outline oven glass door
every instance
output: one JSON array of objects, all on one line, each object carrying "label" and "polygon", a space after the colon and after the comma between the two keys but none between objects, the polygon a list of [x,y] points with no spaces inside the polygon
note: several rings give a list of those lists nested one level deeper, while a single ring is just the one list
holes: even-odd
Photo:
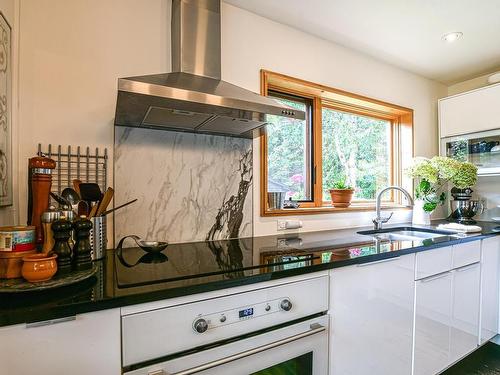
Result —
[{"label": "oven glass door", "polygon": [[195,374],[201,375],[328,375],[328,316],[326,315],[261,334],[173,359],[169,361],[155,364],[132,371],[126,372],[127,375],[148,375],[152,374],[185,375]]},{"label": "oven glass door", "polygon": [[250,375],[266,375],[289,374],[313,374],[313,352],[309,352],[299,356],[281,363],[277,364],[265,369],[255,372]]}]

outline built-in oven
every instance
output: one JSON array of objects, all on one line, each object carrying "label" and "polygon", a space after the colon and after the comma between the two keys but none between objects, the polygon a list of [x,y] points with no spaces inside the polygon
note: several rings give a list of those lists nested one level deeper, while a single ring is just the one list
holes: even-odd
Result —
[{"label": "built-in oven", "polygon": [[245,292],[148,311],[129,314],[122,317],[122,353],[124,373],[128,375],[181,375],[196,374],[267,375],[276,374],[299,375],[328,375],[329,341],[328,291],[328,276],[320,276],[302,280]]}]

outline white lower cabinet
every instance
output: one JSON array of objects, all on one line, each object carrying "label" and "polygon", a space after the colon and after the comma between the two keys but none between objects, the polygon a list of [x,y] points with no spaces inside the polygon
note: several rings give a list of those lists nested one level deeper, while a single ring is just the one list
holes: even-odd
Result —
[{"label": "white lower cabinet", "polygon": [[[440,372],[469,353],[477,348],[479,341],[480,313],[481,269],[480,257],[481,241],[472,241],[452,246],[452,260],[451,265],[448,259],[444,260],[438,249],[421,253],[429,264],[434,264],[434,269],[445,270],[439,273],[420,278],[421,273],[416,271],[415,302],[414,358],[413,375],[432,375]],[[419,253],[417,259],[417,271],[419,266]],[[442,248],[449,253],[449,248]]]},{"label": "white lower cabinet", "polygon": [[482,240],[481,257],[481,321],[480,342],[483,343],[494,337],[499,332],[499,323],[500,271],[500,237],[493,237]]},{"label": "white lower cabinet", "polygon": [[78,315],[68,318],[32,324],[21,324],[10,326],[0,327],[0,373],[18,375],[83,375],[96,374],[116,375],[121,374],[120,333],[120,316],[119,309],[106,310]]},{"label": "white lower cabinet", "polygon": [[[480,263],[474,263],[474,264],[455,269],[452,273],[453,275],[453,297],[451,327],[450,335],[451,339],[450,352],[450,363],[457,361],[478,347],[480,304]],[[481,243],[477,241],[478,247]]]},{"label": "white lower cabinet", "polygon": [[448,271],[443,273],[420,280],[416,281],[415,339],[414,360],[414,375],[429,375],[436,374],[450,363],[451,340],[452,290],[453,277],[452,272]]},{"label": "white lower cabinet", "polygon": [[365,374],[376,375],[398,375],[411,374],[414,278],[415,253],[381,261],[331,270],[331,312],[332,319],[330,353],[331,351],[330,375],[361,375]]}]

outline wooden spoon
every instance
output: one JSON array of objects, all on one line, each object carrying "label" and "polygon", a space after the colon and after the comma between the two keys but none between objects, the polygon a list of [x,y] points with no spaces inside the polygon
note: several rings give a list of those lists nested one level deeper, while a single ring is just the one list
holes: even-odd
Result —
[{"label": "wooden spoon", "polygon": [[114,194],[114,190],[110,187],[108,187],[108,188],[104,194],[103,198],[102,198],[96,213],[96,216],[101,216],[103,212],[105,212],[109,204],[112,199]]}]

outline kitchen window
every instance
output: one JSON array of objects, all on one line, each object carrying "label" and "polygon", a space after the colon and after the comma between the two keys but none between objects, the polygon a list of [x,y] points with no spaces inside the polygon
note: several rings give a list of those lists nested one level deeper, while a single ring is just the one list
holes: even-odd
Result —
[{"label": "kitchen window", "polygon": [[269,92],[269,96],[273,97],[282,104],[292,108],[301,110],[306,113],[306,120],[300,120],[278,116],[268,116],[267,134],[268,138],[267,146],[268,160],[267,166],[268,170],[268,191],[286,191],[288,196],[294,200],[313,202],[313,193],[312,170],[313,166],[312,153],[312,120],[311,116],[312,106],[312,100],[308,98],[295,96],[276,92]]},{"label": "kitchen window", "polygon": [[[377,191],[389,185],[397,185],[412,190],[412,181],[404,176],[403,170],[410,162],[413,155],[413,110],[279,74],[263,70],[261,74],[262,94],[272,97],[287,106],[304,111],[306,115],[305,121],[269,115],[265,134],[261,135],[261,216],[285,215],[343,211],[373,210]],[[334,183],[343,180],[355,188],[353,203],[349,208],[332,208],[329,191]],[[300,207],[268,210],[267,192],[286,192],[285,198],[300,202]],[[393,208],[401,207],[401,197],[396,191],[384,197],[384,205]]]}]

